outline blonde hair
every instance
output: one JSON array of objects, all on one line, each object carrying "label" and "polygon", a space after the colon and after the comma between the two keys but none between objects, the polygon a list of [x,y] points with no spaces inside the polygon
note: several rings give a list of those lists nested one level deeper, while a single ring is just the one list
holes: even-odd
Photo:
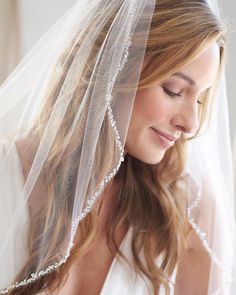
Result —
[{"label": "blonde hair", "polygon": [[[171,294],[168,279],[172,274],[181,254],[186,248],[186,233],[187,223],[186,210],[187,202],[185,193],[181,185],[185,180],[183,174],[185,162],[185,148],[186,138],[182,137],[166,152],[162,161],[156,165],[146,164],[127,154],[125,160],[118,173],[122,186],[119,198],[114,208],[111,222],[107,230],[109,245],[113,252],[124,258],[120,252],[114,238],[115,227],[124,222],[133,226],[132,250],[135,271],[144,274],[150,281],[155,295],[159,292],[162,283],[167,294]],[[214,42],[218,42],[222,67],[224,62],[225,42],[224,43],[225,28],[212,12],[206,2],[202,0],[158,0],[152,20],[145,54],[145,58],[149,61],[141,73],[139,84],[139,89],[148,87],[170,75],[192,60],[204,49]],[[71,209],[67,203],[73,196],[76,184],[72,184],[70,191],[64,191],[68,195],[67,199],[61,199],[61,207],[57,209],[58,219],[45,222],[45,216],[54,216],[55,208],[54,200],[58,183],[55,176],[60,179],[62,167],[69,170],[74,157],[81,144],[78,140],[83,137],[84,122],[89,109],[85,109],[72,140],[72,149],[62,154],[62,146],[87,86],[93,66],[93,61],[101,45],[112,18],[111,17],[96,41],[91,53],[91,59],[84,71],[84,75],[79,83],[51,150],[43,173],[46,177],[43,206],[39,208],[31,222],[29,242],[29,249],[30,257],[25,266],[16,278],[19,280],[33,272],[40,249],[40,240],[46,225],[50,224],[48,231],[52,236],[43,257],[51,257],[53,250],[62,248],[65,242],[67,229],[71,222],[69,213]],[[47,288],[55,289],[66,280],[69,268],[75,257],[81,256],[88,251],[93,243],[96,231],[96,215],[92,210],[79,225],[81,234],[78,246],[73,251],[66,264],[48,275],[39,279],[30,285],[11,291],[10,294],[34,294]],[[96,152],[96,161],[99,172],[100,181],[107,173],[111,164],[107,160],[112,159],[115,149],[115,139],[109,120],[105,117],[102,127]],[[76,44],[71,51],[69,59],[65,64],[63,58],[58,62],[64,64],[63,70],[59,79],[55,79],[54,86],[50,91],[40,117],[40,129],[35,127],[31,132],[32,136],[41,135],[48,121],[58,93],[80,44]],[[214,93],[209,91],[201,117],[202,124],[206,121],[210,103]],[[163,253],[163,261],[160,266],[156,266],[155,259]],[[139,257],[142,250],[144,255],[144,261]],[[73,172],[76,180],[76,164]],[[65,179],[61,183],[66,187]],[[106,154],[106,166],[104,159]]]}]

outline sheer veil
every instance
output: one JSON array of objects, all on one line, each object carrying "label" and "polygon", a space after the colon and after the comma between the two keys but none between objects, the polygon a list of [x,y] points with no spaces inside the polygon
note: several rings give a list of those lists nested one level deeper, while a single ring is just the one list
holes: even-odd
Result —
[{"label": "sheer veil", "polygon": [[[0,89],[0,234],[1,238],[0,251],[0,294],[5,294],[14,289],[31,283],[55,270],[67,261],[71,251],[78,224],[85,217],[108,184],[116,174],[124,160],[124,147],[133,106],[144,58],[148,35],[156,2],[155,0],[80,0],[49,30],[11,74]],[[227,95],[225,85],[225,75],[223,71],[215,95],[215,102],[210,126],[203,135],[190,141],[186,170],[188,174],[188,206],[187,213],[189,222],[195,230],[211,259],[208,294],[235,294],[232,281],[236,276],[236,237],[234,203],[232,157],[228,121]],[[220,17],[217,1],[207,1],[216,14]],[[20,157],[18,142],[22,143],[24,153],[27,157]],[[28,234],[33,219],[35,228],[33,236]],[[107,155],[105,164],[101,155]],[[31,244],[31,249],[26,245]]]}]

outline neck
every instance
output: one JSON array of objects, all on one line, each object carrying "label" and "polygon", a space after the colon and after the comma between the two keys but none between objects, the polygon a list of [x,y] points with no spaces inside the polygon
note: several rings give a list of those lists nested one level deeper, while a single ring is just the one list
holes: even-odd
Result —
[{"label": "neck", "polygon": [[112,182],[108,184],[104,191],[97,201],[94,207],[95,211],[99,216],[99,220],[101,224],[103,228],[109,221],[112,216],[113,209],[117,200],[121,186],[121,184],[118,178],[114,178]]}]

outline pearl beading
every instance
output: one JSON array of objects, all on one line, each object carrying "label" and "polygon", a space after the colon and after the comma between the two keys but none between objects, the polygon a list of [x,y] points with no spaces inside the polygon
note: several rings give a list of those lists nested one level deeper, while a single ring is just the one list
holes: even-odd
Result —
[{"label": "pearl beading", "polygon": [[[114,118],[111,106],[112,96],[112,90],[117,77],[119,73],[123,68],[126,63],[128,58],[129,48],[131,44],[130,37],[125,47],[123,58],[120,64],[117,69],[117,71],[109,84],[108,82],[107,93],[105,99],[107,102],[107,111],[109,119],[115,133],[116,139],[116,143],[120,151],[120,159],[118,164],[112,171],[100,184],[98,191],[94,193],[92,197],[87,201],[87,205],[86,207],[79,216],[72,224],[72,238],[80,221],[84,219],[91,210],[93,205],[97,201],[104,189],[106,184],[115,176],[121,165],[124,160],[124,150],[120,138],[116,122]],[[222,267],[223,271],[227,274],[227,279],[224,284],[229,284],[232,280],[230,272],[227,269],[223,268],[222,263],[218,260],[216,255],[210,247],[208,242],[206,238],[206,233],[202,231],[200,227],[196,224],[194,220],[191,216],[191,211],[196,208],[201,198],[201,189],[199,184],[194,176],[189,173],[197,189],[196,197],[193,204],[187,208],[187,215],[189,221],[196,233],[199,237],[212,260],[219,266]],[[73,246],[73,237],[69,243],[68,250],[67,248],[66,254],[61,260],[36,273],[32,273],[30,278],[22,280],[21,282],[16,282],[5,289],[0,290],[0,294],[7,294],[10,290],[24,286],[33,282],[56,269],[66,262],[70,255],[71,250]],[[222,288],[218,288],[212,295],[218,295],[222,292]],[[132,23],[130,20],[128,28],[130,30]],[[132,20],[133,12],[131,12],[130,17]]]},{"label": "pearl beading", "polygon": [[[202,243],[208,254],[214,263],[220,267],[225,274],[226,278],[223,284],[223,286],[230,284],[233,280],[232,281],[232,276],[229,270],[225,268],[221,262],[219,260],[214,252],[209,245],[208,240],[207,242],[206,234],[205,232],[201,230],[200,226],[198,226],[194,220],[191,215],[192,210],[197,207],[201,199],[201,188],[199,183],[195,177],[188,171],[188,175],[189,175],[196,190],[195,196],[196,196],[194,201],[192,205],[188,206],[187,211],[187,216],[189,221],[196,233],[199,237]],[[222,293],[223,292],[222,288],[219,287],[217,290],[212,293],[212,295],[218,295]]]},{"label": "pearl beading", "polygon": [[32,273],[29,278],[27,278],[19,282],[16,282],[8,287],[0,290],[0,294],[7,294],[9,291],[32,283],[41,277],[46,275],[53,271],[59,267],[63,264],[65,264],[70,255],[71,250],[74,244],[73,241],[74,235],[77,229],[79,222],[85,218],[87,214],[91,211],[93,205],[97,201],[104,189],[106,184],[115,176],[124,160],[124,149],[120,139],[120,137],[115,119],[114,118],[111,106],[112,96],[112,90],[117,77],[119,73],[127,62],[128,58],[129,50],[131,43],[130,32],[132,25],[132,20],[134,16],[134,12],[132,9],[129,14],[129,25],[127,25],[128,38],[120,64],[117,68],[116,72],[112,79],[110,83],[108,83],[105,99],[107,103],[107,111],[109,119],[115,133],[116,143],[120,151],[120,158],[117,166],[113,169],[111,173],[104,178],[104,179],[100,184],[98,191],[93,194],[91,198],[87,202],[87,206],[82,211],[78,218],[72,223],[72,232],[71,236],[65,256],[59,261],[36,273]]}]

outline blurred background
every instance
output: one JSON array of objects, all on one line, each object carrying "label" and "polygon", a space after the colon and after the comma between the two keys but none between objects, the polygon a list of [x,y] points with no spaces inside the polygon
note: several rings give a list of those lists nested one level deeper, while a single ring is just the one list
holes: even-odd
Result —
[{"label": "blurred background", "polygon": [[[50,27],[76,0],[0,0],[0,85],[17,64],[22,57],[28,52],[39,39]],[[236,92],[235,82],[236,72],[236,2],[231,0],[221,0],[220,4],[224,20],[228,28],[228,48],[226,66],[226,77],[228,97],[231,136],[235,170],[236,171]]]}]

